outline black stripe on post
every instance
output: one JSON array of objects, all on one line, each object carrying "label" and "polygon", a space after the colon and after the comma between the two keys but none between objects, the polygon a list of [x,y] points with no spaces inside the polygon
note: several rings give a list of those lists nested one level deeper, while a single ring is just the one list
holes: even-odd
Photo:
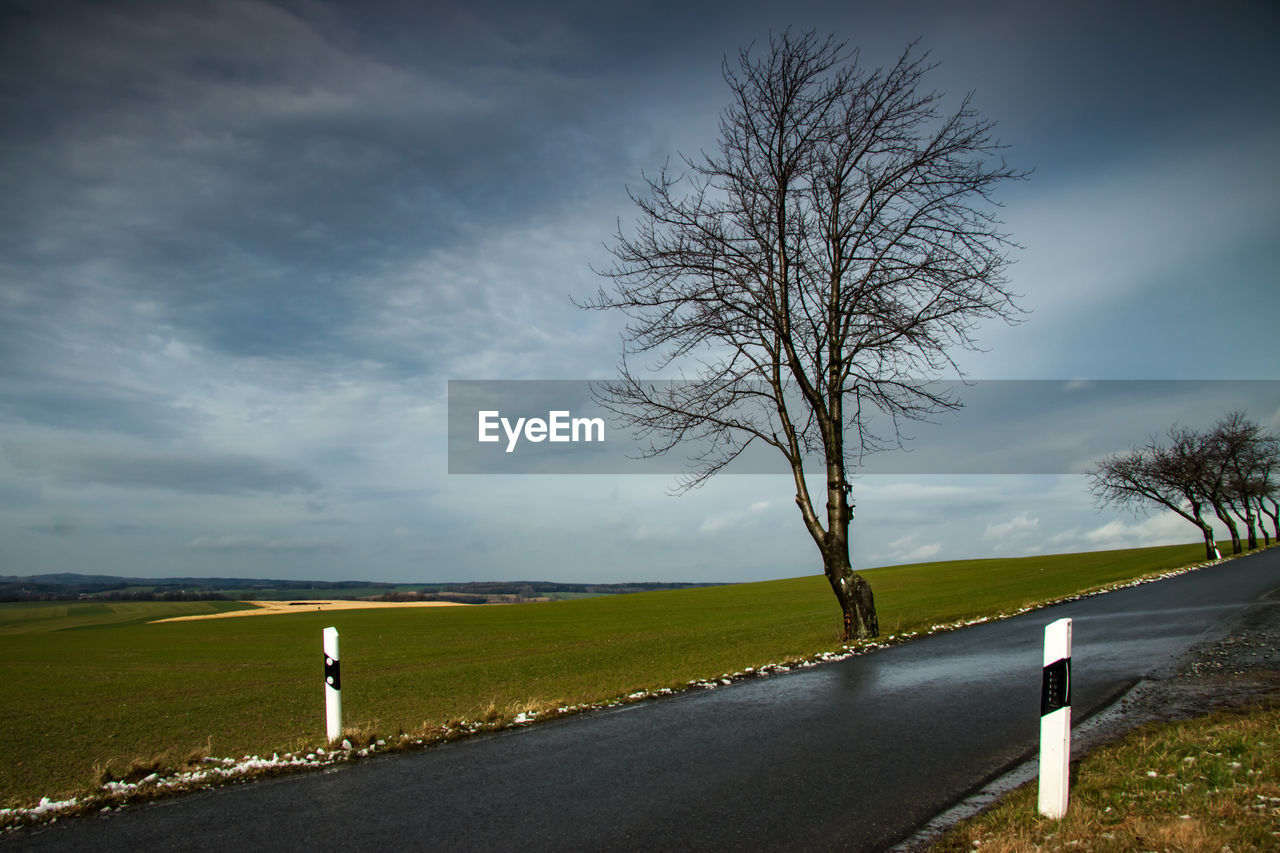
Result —
[{"label": "black stripe on post", "polygon": [[1042,717],[1071,704],[1070,689],[1070,658],[1063,658],[1043,667],[1041,707],[1041,713]]},{"label": "black stripe on post", "polygon": [[326,653],[324,668],[326,684],[336,690],[340,690],[340,666],[339,661],[330,657]]}]

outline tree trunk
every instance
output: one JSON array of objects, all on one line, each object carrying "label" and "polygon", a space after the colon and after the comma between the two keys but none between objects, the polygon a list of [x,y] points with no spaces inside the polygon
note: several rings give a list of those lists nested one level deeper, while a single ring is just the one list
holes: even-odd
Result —
[{"label": "tree trunk", "polygon": [[1214,560],[1216,557],[1216,549],[1211,526],[1202,523],[1201,527],[1204,538],[1206,550],[1206,560]]},{"label": "tree trunk", "polygon": [[1265,509],[1261,498],[1259,497],[1250,503],[1251,510],[1256,510],[1255,516],[1258,532],[1262,535],[1264,547],[1269,547],[1271,543],[1271,537],[1266,525]]},{"label": "tree trunk", "polygon": [[842,609],[844,643],[878,636],[879,630],[871,587],[863,577],[852,569],[849,548],[849,529],[853,516],[853,508],[850,498],[851,487],[845,476],[842,400],[838,393],[832,393],[830,418],[824,431],[824,441],[827,458],[827,532],[818,543],[824,565],[824,572]]},{"label": "tree trunk", "polygon": [[843,618],[843,638],[845,642],[870,638],[879,635],[878,621],[871,587],[862,575],[853,570],[848,556],[846,539],[843,554],[837,546],[824,553],[824,571],[842,610]]},{"label": "tree trunk", "polygon": [[1229,511],[1216,502],[1212,504],[1216,514],[1228,529],[1232,543],[1232,554],[1238,554],[1242,553],[1242,546],[1238,528]]},{"label": "tree trunk", "polygon": [[[1202,509],[1199,503],[1192,499],[1190,502],[1194,515],[1192,520],[1201,529],[1205,544],[1206,550],[1206,560],[1213,560],[1217,558],[1216,547],[1213,536],[1213,531],[1211,525],[1206,522],[1203,517]],[[1175,510],[1185,517],[1185,513]]]},{"label": "tree trunk", "polygon": [[1229,507],[1244,525],[1247,533],[1247,544],[1248,550],[1257,550],[1257,538],[1255,526],[1255,521],[1251,505],[1247,497],[1241,499],[1241,504],[1231,503]]},{"label": "tree trunk", "polygon": [[[1273,523],[1273,529],[1277,542],[1280,543],[1280,507],[1273,500],[1272,505],[1275,512],[1267,510],[1266,506],[1262,499],[1259,499],[1259,508],[1262,514],[1270,518]],[[1264,522],[1259,523],[1264,525]]]},{"label": "tree trunk", "polygon": [[843,642],[875,637],[879,630],[872,591],[865,578],[853,571],[849,554],[848,528],[853,515],[840,460],[829,464],[831,472],[828,482],[828,528],[824,528],[814,513],[798,452],[792,464],[796,486],[796,501],[806,525],[822,557],[824,572],[841,608]]}]

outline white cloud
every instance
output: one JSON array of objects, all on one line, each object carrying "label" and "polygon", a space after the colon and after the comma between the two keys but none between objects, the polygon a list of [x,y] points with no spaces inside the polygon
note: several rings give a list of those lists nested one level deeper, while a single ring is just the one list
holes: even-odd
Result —
[{"label": "white cloud", "polygon": [[989,523],[986,527],[983,536],[984,541],[993,542],[992,553],[1008,556],[1019,555],[1027,555],[1040,552],[1044,546],[1038,541],[1032,538],[1037,531],[1040,522],[1039,518],[1030,518],[1027,511],[1022,511],[1007,522]]},{"label": "white cloud", "polygon": [[986,540],[999,543],[1011,539],[1021,538],[1036,530],[1039,525],[1039,518],[1028,518],[1028,513],[1024,511],[1006,522],[988,524],[982,537]]},{"label": "white cloud", "polygon": [[924,561],[934,557],[941,552],[941,545],[936,543],[923,545],[905,553],[901,556],[901,560],[907,563]]},{"label": "white cloud", "polygon": [[[1071,528],[1048,538],[1045,543],[1055,552],[1105,550],[1178,544],[1200,541],[1201,537],[1195,526],[1171,511],[1166,511],[1138,521],[1129,521],[1119,518],[1113,519],[1093,528]],[[1213,524],[1216,538],[1225,537],[1227,531],[1219,524]]]},{"label": "white cloud", "polygon": [[868,555],[868,560],[879,564],[888,565],[927,561],[940,553],[942,549],[941,544],[937,543],[917,544],[919,538],[918,534],[911,533],[890,542],[884,552]]},{"label": "white cloud", "polygon": [[699,527],[699,532],[705,534],[715,534],[725,529],[737,526],[750,518],[767,510],[772,502],[763,500],[754,502],[744,510],[715,514],[705,519]]},{"label": "white cloud", "polygon": [[1110,548],[1141,547],[1186,542],[1199,536],[1196,529],[1188,522],[1171,512],[1166,512],[1135,523],[1128,523],[1119,519],[1113,520],[1084,534],[1084,540],[1094,546]]}]

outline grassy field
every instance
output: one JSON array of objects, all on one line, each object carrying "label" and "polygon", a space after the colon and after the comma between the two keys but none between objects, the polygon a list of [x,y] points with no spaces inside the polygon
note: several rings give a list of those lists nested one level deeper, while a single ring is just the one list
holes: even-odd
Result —
[{"label": "grassy field", "polygon": [[1220,713],[1176,724],[1148,725],[1129,734],[1123,741],[1098,750],[1073,767],[1071,802],[1066,817],[1059,822],[1038,817],[1035,782],[1023,787],[991,809],[959,825],[931,848],[931,853],[1019,853],[1031,850],[1083,850],[1113,853],[1147,850],[1206,851],[1269,851],[1280,849],[1280,707]]},{"label": "grassy field", "polygon": [[[348,727],[367,733],[429,732],[449,720],[508,717],[527,709],[607,701],[636,690],[683,686],[689,681],[838,648],[839,614],[825,579],[818,577],[524,605],[337,612],[155,624],[146,620],[233,607],[227,603],[93,603],[0,605],[0,804],[13,806],[76,793],[138,761],[174,765],[194,751],[218,756],[295,751],[322,744],[321,630],[334,624],[341,632],[344,718]],[[925,564],[869,570],[884,636],[928,629],[935,624],[994,614],[1201,560],[1202,546],[1190,545],[1117,552]]]},{"label": "grassy field", "polygon": [[248,609],[252,606],[242,602],[96,602],[89,601],[57,603],[28,602],[0,604],[0,635],[36,634],[96,627],[118,627],[148,623],[158,618],[218,613]]}]

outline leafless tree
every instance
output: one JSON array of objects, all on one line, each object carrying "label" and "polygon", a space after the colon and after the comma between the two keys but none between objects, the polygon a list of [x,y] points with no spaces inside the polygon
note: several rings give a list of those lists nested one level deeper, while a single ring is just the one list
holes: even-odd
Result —
[{"label": "leafless tree", "polygon": [[[653,454],[692,442],[699,448],[677,490],[695,488],[757,442],[777,449],[788,463],[804,524],[821,553],[825,573],[842,609],[845,639],[878,634],[873,593],[849,560],[850,470],[858,454],[898,441],[901,422],[958,404],[924,380],[956,369],[948,350],[972,346],[975,323],[986,318],[1012,319],[1018,310],[1003,274],[1012,244],[1001,229],[992,192],[1021,175],[1002,160],[991,122],[980,118],[967,97],[948,110],[941,94],[923,85],[932,65],[910,45],[891,67],[868,70],[835,38],[787,32],[770,37],[767,49],[741,51],[737,65],[723,64],[732,101],[722,114],[717,149],[682,159],[681,175],[664,167],[631,196],[639,213],[632,233],[615,235],[612,292],[601,291],[586,307],[620,310],[628,316],[619,379],[602,388],[602,401],[647,434]],[[826,500],[823,514],[806,479],[805,458],[812,453],[820,461]],[[642,380],[631,363],[636,355],[650,358],[649,371],[678,373],[685,381],[665,385]],[[868,420],[874,409],[888,416],[889,431],[874,433]]]},{"label": "leafless tree", "polygon": [[[1262,435],[1256,480],[1253,490],[1257,507],[1261,516],[1267,516],[1272,522],[1272,530],[1278,543],[1280,543],[1280,484],[1277,480],[1280,476],[1280,437],[1269,434]],[[1266,537],[1266,524],[1260,521],[1259,525]],[[1271,544],[1268,536],[1267,545]]]},{"label": "leafless tree", "polygon": [[1205,509],[1209,502],[1202,489],[1211,465],[1207,439],[1205,435],[1175,426],[1168,431],[1170,442],[1168,448],[1153,440],[1145,447],[1111,455],[1098,462],[1088,474],[1092,492],[1101,505],[1115,505],[1142,512],[1154,506],[1164,507],[1196,525],[1203,536],[1207,560],[1216,556],[1212,525],[1205,519]]},{"label": "leafless tree", "polygon": [[[1163,506],[1195,524],[1204,534],[1207,556],[1213,557],[1212,527],[1204,520],[1207,508],[1224,524],[1231,538],[1233,554],[1244,551],[1237,520],[1246,524],[1249,550],[1257,547],[1256,526],[1264,513],[1277,524],[1275,497],[1280,489],[1272,479],[1280,465],[1280,439],[1264,431],[1241,411],[1232,411],[1223,417],[1209,430],[1201,432],[1175,426],[1168,431],[1169,446],[1160,445],[1153,439],[1145,448],[1105,457],[1089,473],[1091,488],[1099,503],[1131,507],[1140,511],[1153,506]],[[1277,536],[1280,540],[1280,525],[1276,525]]]},{"label": "leafless tree", "polygon": [[[1280,503],[1277,499],[1280,495],[1280,486],[1269,480],[1263,481],[1263,487],[1258,499],[1258,505],[1261,513],[1271,519],[1273,531],[1276,539],[1280,543]],[[1270,507],[1266,506],[1269,502]]]},{"label": "leafless tree", "polygon": [[1226,528],[1232,543],[1232,554],[1240,554],[1243,549],[1236,520],[1231,511],[1231,504],[1234,494],[1228,478],[1220,448],[1214,448],[1212,436],[1207,434],[1206,440],[1209,444],[1207,459],[1209,463],[1205,469],[1205,475],[1199,485],[1199,492],[1213,509],[1216,516]]},{"label": "leafless tree", "polygon": [[1256,528],[1259,520],[1254,511],[1264,491],[1263,469],[1274,465],[1275,438],[1267,435],[1257,423],[1249,419],[1243,411],[1231,411],[1218,421],[1212,432],[1224,479],[1229,492],[1229,507],[1246,526],[1249,550],[1258,548]]},{"label": "leafless tree", "polygon": [[1243,411],[1231,411],[1218,421],[1212,431],[1215,450],[1225,486],[1228,506],[1246,526],[1249,550],[1257,548],[1257,528],[1263,525],[1261,515],[1266,514],[1264,500],[1270,494],[1274,506],[1275,484],[1271,482],[1280,452],[1280,444],[1276,437],[1265,432],[1260,425],[1248,418]]},{"label": "leafless tree", "polygon": [[[1258,489],[1254,502],[1259,514],[1258,521],[1258,527],[1264,538],[1264,546],[1269,547],[1271,543],[1271,533],[1265,524],[1264,517],[1272,519],[1273,529],[1280,530],[1280,515],[1275,498],[1278,489],[1274,483],[1264,480],[1259,482]],[[1266,505],[1267,499],[1272,503],[1272,509],[1268,509]]]}]

